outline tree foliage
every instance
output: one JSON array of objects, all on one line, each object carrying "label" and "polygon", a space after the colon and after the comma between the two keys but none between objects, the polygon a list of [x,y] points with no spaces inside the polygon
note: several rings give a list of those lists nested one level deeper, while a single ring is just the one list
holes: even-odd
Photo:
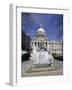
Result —
[{"label": "tree foliage", "polygon": [[22,45],[21,43],[22,47],[22,50],[29,52],[30,52],[30,42],[31,38],[27,35],[26,36],[26,32],[22,31]]},{"label": "tree foliage", "polygon": [[23,31],[22,32],[22,36],[21,34],[22,38],[21,44],[22,46],[21,47],[23,51],[26,51],[26,53],[22,55],[22,61],[26,61],[29,60],[30,56],[30,40],[31,40],[29,36],[25,34],[27,33]]}]

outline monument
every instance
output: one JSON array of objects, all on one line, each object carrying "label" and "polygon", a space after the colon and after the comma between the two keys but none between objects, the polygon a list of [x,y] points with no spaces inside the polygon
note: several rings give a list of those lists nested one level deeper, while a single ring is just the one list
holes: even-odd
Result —
[{"label": "monument", "polygon": [[42,65],[44,64],[53,65],[53,57],[48,51],[41,49],[38,51],[36,51],[35,45],[33,48],[32,57],[32,64],[35,65],[37,64]]},{"label": "monument", "polygon": [[31,61],[32,59],[32,64],[35,65],[48,65],[52,66],[53,64],[53,58],[50,52],[49,51],[49,47],[47,43],[48,41],[48,39],[46,35],[45,31],[42,27],[42,24],[38,30],[37,29],[36,35],[32,41],[32,53],[31,54],[32,58]]}]

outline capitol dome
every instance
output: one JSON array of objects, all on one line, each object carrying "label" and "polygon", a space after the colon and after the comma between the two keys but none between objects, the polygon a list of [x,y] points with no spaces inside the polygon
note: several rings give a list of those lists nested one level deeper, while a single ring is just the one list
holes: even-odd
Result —
[{"label": "capitol dome", "polygon": [[37,31],[36,35],[39,36],[46,36],[45,31],[41,26]]}]

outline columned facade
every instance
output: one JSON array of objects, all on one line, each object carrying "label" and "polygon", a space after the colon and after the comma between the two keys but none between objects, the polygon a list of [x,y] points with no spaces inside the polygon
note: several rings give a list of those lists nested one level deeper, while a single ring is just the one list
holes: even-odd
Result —
[{"label": "columned facade", "polygon": [[41,26],[37,31],[35,36],[32,40],[31,42],[31,46],[32,50],[34,45],[35,46],[37,51],[42,50],[42,49],[49,52],[50,53],[54,53],[62,55],[63,53],[63,42],[61,41],[49,41],[45,31]]}]

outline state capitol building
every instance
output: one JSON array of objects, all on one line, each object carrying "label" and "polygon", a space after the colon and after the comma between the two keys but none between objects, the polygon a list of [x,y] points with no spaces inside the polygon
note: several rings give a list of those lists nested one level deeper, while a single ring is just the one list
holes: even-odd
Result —
[{"label": "state capitol building", "polygon": [[51,53],[55,53],[61,55],[63,54],[63,41],[52,41],[48,40],[48,36],[47,36],[45,31],[41,25],[40,27],[36,32],[36,34],[31,41],[31,46],[32,50],[34,45],[35,46],[37,51],[42,50],[46,50],[50,53],[53,54]]}]

